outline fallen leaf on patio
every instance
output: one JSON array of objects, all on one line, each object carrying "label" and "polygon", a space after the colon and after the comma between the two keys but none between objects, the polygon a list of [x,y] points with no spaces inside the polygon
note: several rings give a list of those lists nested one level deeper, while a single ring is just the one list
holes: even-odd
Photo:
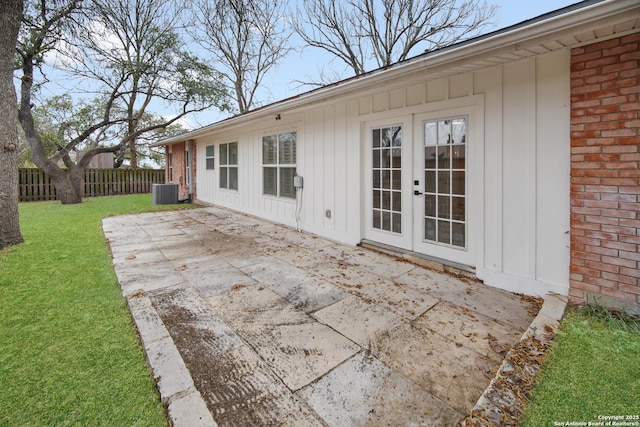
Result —
[{"label": "fallen leaf on patio", "polygon": [[187,269],[187,266],[184,264],[181,265],[174,270],[176,271],[183,271]]}]

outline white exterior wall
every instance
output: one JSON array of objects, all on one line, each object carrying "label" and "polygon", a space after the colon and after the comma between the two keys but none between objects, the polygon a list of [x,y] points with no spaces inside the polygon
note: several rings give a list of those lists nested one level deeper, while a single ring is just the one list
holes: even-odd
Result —
[{"label": "white exterior wall", "polygon": [[[470,152],[479,182],[470,183],[478,199],[474,204],[476,219],[472,235],[481,240],[474,251],[476,274],[487,284],[523,293],[540,295],[550,291],[566,294],[568,290],[569,240],[569,51],[561,51],[483,70],[430,81],[427,76],[412,75],[348,97],[329,99],[322,104],[281,112],[281,120],[269,117],[238,125],[198,139],[198,153],[205,153],[205,145],[216,144],[216,170],[206,171],[204,155],[198,155],[198,199],[289,225],[295,226],[296,201],[262,196],[262,136],[287,131],[297,131],[297,172],[304,177],[300,227],[307,231],[350,244],[357,244],[365,235],[365,194],[370,191],[364,161],[369,152],[365,147],[366,123],[382,118],[407,123],[424,113],[433,114],[454,107],[480,108],[481,114],[472,113],[482,131]],[[218,189],[218,143],[238,142],[239,160],[239,191]],[[331,211],[330,219],[325,215],[326,209]]]}]

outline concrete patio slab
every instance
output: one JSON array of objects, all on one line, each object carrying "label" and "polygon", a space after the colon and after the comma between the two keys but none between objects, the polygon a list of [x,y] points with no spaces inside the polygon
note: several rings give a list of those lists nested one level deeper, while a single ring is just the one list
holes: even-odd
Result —
[{"label": "concrete patio slab", "polygon": [[372,356],[361,352],[317,382],[298,393],[303,396],[328,425],[335,426],[406,426],[429,425],[454,426],[461,415]]},{"label": "concrete patio slab", "polygon": [[440,399],[445,403],[462,414],[468,413],[480,397],[500,363],[495,359],[467,348],[458,342],[451,341],[435,333],[423,333],[407,323],[378,337],[377,341],[372,344],[372,353],[390,367],[398,371],[417,385]]},{"label": "concrete patio slab", "polygon": [[[349,265],[339,260],[333,263],[325,262],[312,272],[341,287],[351,294],[356,296],[369,303],[381,305],[411,321],[416,318],[440,301],[426,292],[403,284],[387,276],[381,276]],[[391,258],[386,261],[390,263]]]},{"label": "concrete patio slab", "polygon": [[425,333],[436,333],[451,341],[461,344],[481,354],[500,360],[501,356],[496,352],[504,349],[505,353],[522,335],[519,329],[501,323],[496,320],[476,312],[472,312],[466,308],[447,302],[443,300],[422,316],[416,320],[414,326],[419,330]]},{"label": "concrete patio slab", "polygon": [[337,331],[363,348],[368,349],[371,347],[371,342],[375,342],[378,336],[405,323],[402,317],[390,311],[384,307],[367,303],[361,299],[354,296],[350,296],[338,302],[313,314],[313,317]]},{"label": "concrete patio slab", "polygon": [[[490,287],[463,277],[455,277],[442,272],[420,268],[416,268],[395,278],[395,281],[424,291],[435,297],[466,308],[497,320],[502,319],[508,320],[508,324],[518,328],[522,333],[527,328],[535,314],[530,312],[530,302],[515,294]],[[505,313],[510,313],[510,317],[506,318]]]},{"label": "concrete patio slab", "polygon": [[348,296],[347,294],[331,284],[316,277],[310,275],[303,269],[272,257],[265,257],[262,261],[245,266],[241,270],[257,282],[267,285],[275,292],[293,304],[297,308],[309,313],[316,311]]},{"label": "concrete patio slab", "polygon": [[299,310],[289,310],[290,303],[268,290],[254,287],[233,290],[226,296],[210,298],[209,302],[236,330],[246,343],[268,362],[273,370],[292,391],[297,390],[317,379],[360,350],[358,346],[330,328],[315,321]]},{"label": "concrete patio slab", "polygon": [[173,425],[265,426],[278,425],[305,426],[418,425],[451,426],[470,412],[502,361],[502,350],[508,350],[531,323],[537,310],[530,300],[465,279],[427,269],[371,250],[347,246],[224,209],[207,208],[107,218],[102,223],[113,253],[114,266]]},{"label": "concrete patio slab", "polygon": [[117,275],[124,295],[129,296],[141,292],[148,292],[177,285],[184,283],[184,277],[175,269],[177,268],[166,260],[162,262],[150,263],[130,263],[126,262],[113,265]]},{"label": "concrete patio slab", "polygon": [[217,295],[229,290],[235,286],[252,286],[257,284],[257,282],[237,268],[231,265],[223,259],[218,258],[208,259],[199,258],[187,263],[182,271],[182,275],[205,297]]}]

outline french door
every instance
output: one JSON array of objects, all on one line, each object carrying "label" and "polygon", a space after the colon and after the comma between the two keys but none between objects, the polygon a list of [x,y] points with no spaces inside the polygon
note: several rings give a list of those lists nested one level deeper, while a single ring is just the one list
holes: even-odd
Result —
[{"label": "french door", "polygon": [[475,247],[473,210],[476,197],[470,190],[476,186],[470,184],[474,169],[469,161],[470,148],[475,144],[468,110],[461,109],[413,115],[396,121],[368,123],[366,127],[365,160],[365,238],[430,256],[454,263],[471,266],[475,265],[474,251]]},{"label": "french door", "polygon": [[453,262],[469,265],[474,265],[471,235],[471,217],[470,176],[469,147],[475,142],[470,138],[469,115],[454,115],[446,116],[435,114],[414,116],[413,168],[414,172],[413,224],[414,222],[413,245],[414,251]]},{"label": "french door", "polygon": [[365,238],[405,249],[411,250],[412,242],[412,196],[407,190],[411,181],[412,155],[411,140],[413,131],[410,120],[386,121],[369,123],[366,129],[365,180],[366,184],[365,203]]}]

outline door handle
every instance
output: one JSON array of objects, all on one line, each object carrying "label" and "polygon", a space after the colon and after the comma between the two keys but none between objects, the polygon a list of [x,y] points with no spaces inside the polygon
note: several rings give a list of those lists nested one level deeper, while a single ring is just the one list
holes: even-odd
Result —
[{"label": "door handle", "polygon": [[424,194],[422,193],[418,190],[414,190],[414,195],[418,196]]}]

